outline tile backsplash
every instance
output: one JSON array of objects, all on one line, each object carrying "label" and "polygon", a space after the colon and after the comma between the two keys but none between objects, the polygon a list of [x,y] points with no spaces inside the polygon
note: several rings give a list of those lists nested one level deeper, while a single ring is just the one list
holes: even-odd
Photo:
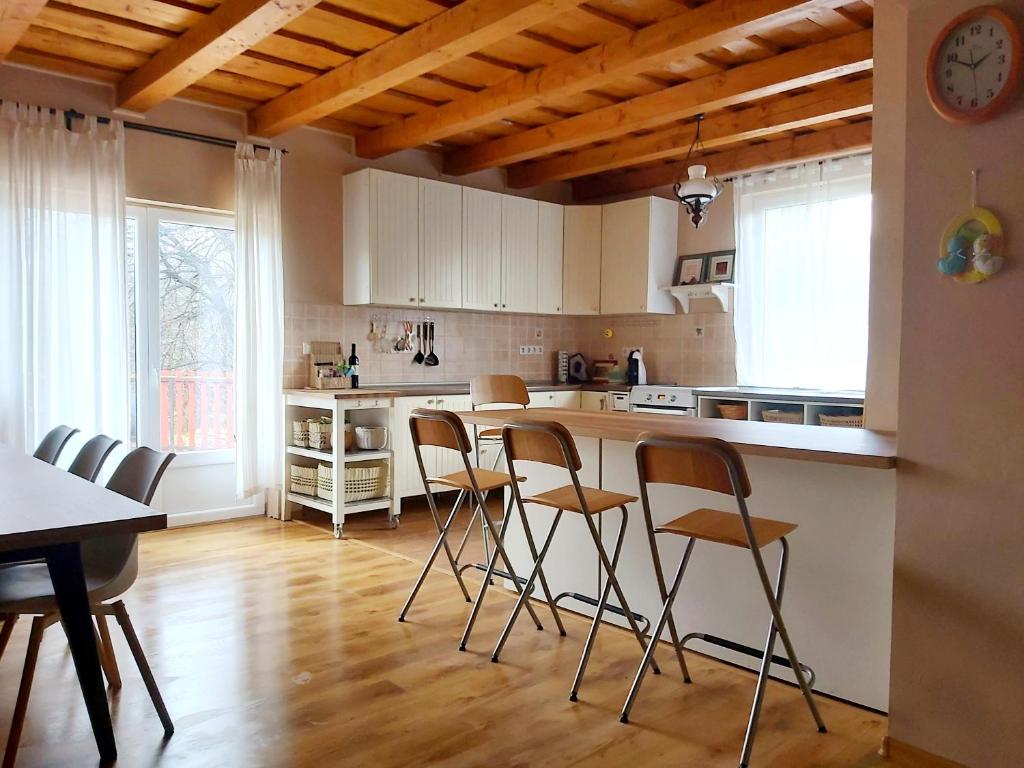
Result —
[{"label": "tile backsplash", "polygon": [[[362,384],[465,381],[476,375],[487,373],[514,373],[527,380],[550,380],[556,378],[557,350],[581,351],[589,358],[622,357],[622,347],[643,346],[650,382],[719,386],[735,384],[735,346],[731,313],[659,316],[573,317],[479,313],[463,311],[427,311],[286,302],[284,387],[297,388],[307,385],[302,343],[309,341],[340,341],[346,346],[357,343]],[[419,322],[428,317],[436,322],[434,349],[441,363],[435,367],[412,364],[413,353],[379,353],[368,337],[372,318],[388,322],[391,336],[399,334],[401,320]],[[520,346],[543,346],[543,355],[519,355]],[[611,340],[603,336],[605,328],[614,331]]]}]

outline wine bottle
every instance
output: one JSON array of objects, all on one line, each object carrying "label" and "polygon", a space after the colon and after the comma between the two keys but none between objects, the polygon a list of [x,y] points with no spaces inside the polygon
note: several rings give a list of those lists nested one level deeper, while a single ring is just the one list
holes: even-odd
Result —
[{"label": "wine bottle", "polygon": [[356,353],[356,344],[352,342],[351,349],[351,353],[348,359],[348,363],[350,370],[350,375],[353,388],[359,388],[359,359]]}]

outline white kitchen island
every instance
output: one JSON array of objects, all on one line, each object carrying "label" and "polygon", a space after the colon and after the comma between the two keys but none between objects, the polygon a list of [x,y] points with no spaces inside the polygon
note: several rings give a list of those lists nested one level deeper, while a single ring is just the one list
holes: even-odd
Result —
[{"label": "white kitchen island", "polygon": [[[896,459],[895,436],[866,430],[616,413],[592,413],[566,409],[538,408],[525,411],[481,411],[460,414],[466,422],[495,427],[511,419],[554,420],[566,426],[576,439],[583,463],[581,483],[638,496],[634,441],[643,432],[722,438],[734,444],[744,457],[754,491],[749,500],[750,514],[799,524],[789,538],[792,551],[782,611],[801,662],[816,672],[815,690],[880,710],[888,708]],[[698,541],[673,611],[681,635],[699,631],[761,649],[770,617],[750,553],[742,549]],[[566,512],[544,564],[553,594],[568,592],[597,596],[597,557],[583,520]],[[629,505],[629,523],[617,572],[632,610],[657,621],[660,603],[640,502]],[[654,523],[659,524],[701,507],[736,511],[732,497],[694,489],[651,485],[650,493]],[[541,492],[567,483],[566,471],[540,464],[522,463],[516,469],[527,476],[523,493]],[[518,573],[527,574],[533,564],[515,513],[507,537],[508,549]],[[685,537],[658,536],[664,570],[669,581],[685,546]],[[755,670],[757,659],[694,639],[687,647]],[[527,510],[536,539],[544,538],[555,511],[531,504]],[[603,514],[603,539],[610,552],[621,516],[617,509]],[[763,548],[768,571],[774,576],[779,556],[778,544]],[[593,615],[591,606],[567,597],[559,606]],[[659,654],[664,669],[677,674],[667,644]],[[792,681],[789,669],[775,665],[771,674]],[[517,652],[514,632],[503,655],[510,657]],[[611,622],[625,624],[620,617],[606,615]],[[494,640],[475,636],[474,645]],[[623,696],[630,681],[623,678]]]}]

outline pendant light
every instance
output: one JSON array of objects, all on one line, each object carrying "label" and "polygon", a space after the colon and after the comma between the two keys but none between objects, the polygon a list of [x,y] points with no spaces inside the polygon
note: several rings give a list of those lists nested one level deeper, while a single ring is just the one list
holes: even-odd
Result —
[{"label": "pendant light", "polygon": [[701,114],[696,117],[696,131],[694,139],[688,151],[686,159],[688,179],[677,183],[673,187],[673,191],[681,203],[686,209],[695,228],[699,228],[705,219],[709,207],[723,190],[723,185],[717,177],[707,178],[707,166],[703,164],[688,165],[689,161],[696,151],[698,156],[703,153],[703,145],[700,138],[701,124],[705,115]]}]

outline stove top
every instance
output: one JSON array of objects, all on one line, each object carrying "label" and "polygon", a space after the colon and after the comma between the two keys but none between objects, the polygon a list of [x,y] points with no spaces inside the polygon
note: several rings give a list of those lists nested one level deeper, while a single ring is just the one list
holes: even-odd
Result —
[{"label": "stove top", "polygon": [[631,405],[655,406],[670,408],[696,408],[696,397],[694,393],[694,387],[669,385],[638,385],[631,388],[629,400]]}]

